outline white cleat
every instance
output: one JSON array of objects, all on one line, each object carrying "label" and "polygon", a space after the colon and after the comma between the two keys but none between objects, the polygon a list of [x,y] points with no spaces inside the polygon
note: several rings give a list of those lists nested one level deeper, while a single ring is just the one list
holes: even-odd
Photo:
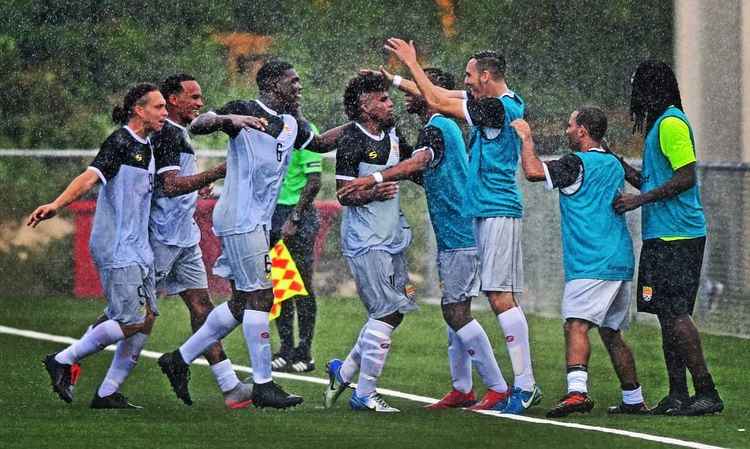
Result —
[{"label": "white cleat", "polygon": [[357,396],[356,393],[351,396],[350,403],[352,410],[361,411],[371,411],[385,413],[393,413],[400,412],[400,410],[391,406],[377,393],[374,392],[369,395],[364,397]]}]

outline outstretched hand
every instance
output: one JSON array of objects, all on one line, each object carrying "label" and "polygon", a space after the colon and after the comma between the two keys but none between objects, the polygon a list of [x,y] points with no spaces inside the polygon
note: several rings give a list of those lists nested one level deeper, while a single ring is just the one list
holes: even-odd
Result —
[{"label": "outstretched hand", "polygon": [[38,207],[30,216],[26,224],[34,229],[41,221],[49,219],[55,216],[57,211],[57,207],[50,203]]},{"label": "outstretched hand", "polygon": [[416,50],[412,40],[408,42],[398,38],[389,38],[384,48],[398,57],[401,62],[407,65],[417,62]]},{"label": "outstretched hand", "polygon": [[384,65],[380,65],[378,70],[366,69],[360,69],[359,72],[360,75],[365,75],[370,74],[381,75],[385,79],[389,86],[393,83],[394,75],[385,69]]}]

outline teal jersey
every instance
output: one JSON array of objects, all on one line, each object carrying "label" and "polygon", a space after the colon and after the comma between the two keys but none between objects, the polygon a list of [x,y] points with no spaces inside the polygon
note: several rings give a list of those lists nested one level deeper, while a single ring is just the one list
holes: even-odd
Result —
[{"label": "teal jersey", "polygon": [[423,181],[430,217],[435,234],[438,251],[475,247],[472,219],[461,215],[465,202],[468,174],[468,159],[461,131],[456,122],[436,113],[429,120],[420,134],[418,149],[425,148],[433,152],[433,160],[423,172]]},{"label": "teal jersey", "polygon": [[521,97],[510,92],[496,98],[486,98],[479,100],[470,97],[465,100],[465,116],[467,123],[471,126],[470,137],[469,175],[466,188],[468,194],[464,214],[469,217],[500,217],[521,218],[523,214],[522,196],[517,184],[516,176],[520,153],[520,140],[509,123],[524,116],[525,103]]},{"label": "teal jersey", "polygon": [[[643,205],[642,210],[642,236],[643,240],[665,237],[677,237],[694,238],[706,236],[706,224],[698,184],[693,187],[671,198]],[[644,142],[642,182],[641,191],[646,192],[659,188],[671,179],[674,174],[671,164],[661,148],[659,132],[661,122],[668,117],[677,117],[686,123],[690,130],[690,138],[695,148],[695,140],[686,115],[676,107],[670,106],[656,121],[647,134]]]},{"label": "teal jersey", "polygon": [[[554,186],[559,188],[559,202],[561,214],[561,228],[564,272],[566,282],[577,279],[592,279],[612,281],[631,281],[634,273],[634,257],[631,237],[629,233],[624,215],[616,213],[612,205],[615,199],[624,188],[624,170],[615,156],[600,150],[594,149],[587,152],[577,152],[558,161],[548,163],[548,170]],[[561,183],[560,167],[570,164],[573,159],[578,157],[580,173],[576,181],[568,187],[563,187],[566,183]]]}]

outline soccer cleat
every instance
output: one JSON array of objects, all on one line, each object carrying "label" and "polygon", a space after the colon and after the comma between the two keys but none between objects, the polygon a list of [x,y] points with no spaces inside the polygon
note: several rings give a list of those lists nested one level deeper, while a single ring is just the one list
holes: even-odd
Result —
[{"label": "soccer cleat", "polygon": [[525,391],[514,386],[505,406],[501,411],[502,413],[509,414],[514,414],[518,415],[523,414],[525,410],[539,403],[542,398],[542,393],[540,388],[536,384],[531,391]]},{"label": "soccer cleat", "polygon": [[575,412],[584,413],[590,412],[594,408],[594,403],[590,398],[587,393],[577,392],[574,391],[567,394],[550,410],[546,413],[546,417],[553,418],[565,417]]},{"label": "soccer cleat", "polygon": [[439,401],[424,407],[429,410],[436,410],[454,408],[460,408],[469,407],[477,403],[474,391],[472,390],[467,393],[462,392],[455,389],[453,389],[441,399]]},{"label": "soccer cleat", "polygon": [[291,370],[294,372],[301,373],[306,372],[310,372],[315,370],[315,363],[314,359],[310,358],[300,359],[295,361],[291,366]]},{"label": "soccer cleat", "polygon": [[510,390],[506,390],[505,392],[499,392],[489,389],[485,394],[481,401],[467,408],[474,411],[481,410],[492,410],[501,411],[505,406],[510,394]]},{"label": "soccer cleat", "polygon": [[607,413],[611,415],[625,414],[632,415],[646,415],[651,414],[651,409],[648,408],[645,403],[642,402],[638,404],[626,404],[621,402],[619,405],[613,406],[608,407]]},{"label": "soccer cleat", "polygon": [[383,413],[393,413],[400,412],[400,410],[389,405],[376,391],[367,396],[361,397],[356,394],[352,394],[350,401],[350,406],[352,410],[359,411],[371,411]]},{"label": "soccer cleat", "polygon": [[96,409],[142,409],[143,407],[135,405],[129,402],[127,398],[119,392],[116,392],[103,398],[99,396],[97,391],[94,396],[89,408]]},{"label": "soccer cleat", "polygon": [[716,391],[711,392],[713,393],[699,393],[692,397],[687,401],[683,403],[681,407],[666,411],[666,414],[672,416],[700,416],[708,414],[720,413],[724,408],[723,402]]},{"label": "soccer cleat", "polygon": [[289,371],[291,358],[287,352],[281,352],[281,351],[273,355],[271,363],[272,370],[277,371]]},{"label": "soccer cleat", "polygon": [[72,367],[71,365],[59,363],[55,359],[56,352],[48,355],[43,359],[43,363],[51,379],[51,385],[55,393],[64,401],[68,403],[71,403],[73,399],[73,394]]},{"label": "soccer cleat", "polygon": [[669,395],[660,400],[656,407],[652,408],[650,413],[653,415],[665,415],[674,410],[676,410],[682,407],[683,403],[687,402],[689,399],[688,397],[674,396],[669,396]]},{"label": "soccer cleat", "polygon": [[251,398],[253,406],[262,408],[269,407],[280,409],[296,406],[303,402],[303,397],[286,393],[283,389],[272,381],[261,384],[254,383]]},{"label": "soccer cleat", "polygon": [[248,384],[241,382],[239,382],[233,389],[223,393],[225,405],[230,409],[243,409],[249,407],[252,402],[252,384]]},{"label": "soccer cleat", "polygon": [[181,399],[187,405],[192,405],[192,399],[191,399],[188,386],[190,378],[189,366],[183,360],[179,350],[173,352],[164,354],[157,360],[162,372],[168,377],[173,390],[179,399]]},{"label": "soccer cleat", "polygon": [[324,408],[331,408],[337,400],[340,395],[348,388],[350,388],[349,382],[344,382],[340,375],[340,370],[343,363],[340,359],[331,359],[326,365],[326,370],[329,377],[329,383],[324,395]]}]

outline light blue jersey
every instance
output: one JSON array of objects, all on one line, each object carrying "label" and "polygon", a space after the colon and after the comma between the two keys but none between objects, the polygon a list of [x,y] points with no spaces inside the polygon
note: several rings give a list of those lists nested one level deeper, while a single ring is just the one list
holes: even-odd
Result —
[{"label": "light blue jersey", "polygon": [[165,245],[188,248],[200,243],[200,231],[193,217],[196,209],[198,197],[198,192],[191,192],[174,197],[168,197],[164,195],[160,175],[169,171],[179,171],[178,176],[189,176],[197,173],[196,157],[190,142],[190,138],[185,128],[167,119],[163,128],[151,138],[154,148],[154,156],[157,175],[150,219],[150,230],[152,238]]},{"label": "light blue jersey", "polygon": [[587,152],[577,152],[573,154],[581,161],[581,175],[575,191],[571,192],[561,187],[559,197],[564,270],[566,283],[575,279],[591,279],[613,281],[632,281],[634,266],[634,258],[631,239],[624,215],[616,213],[612,205],[624,186],[624,170],[616,157],[601,150],[593,149]]},{"label": "light blue jersey", "polygon": [[89,168],[99,176],[102,185],[99,191],[89,245],[92,256],[99,270],[137,265],[148,271],[153,266],[153,255],[149,240],[148,230],[155,168],[151,145],[147,139],[142,139],[126,126],[112,133],[105,141]]},{"label": "light blue jersey", "polygon": [[[496,99],[486,98],[479,100],[470,97],[465,100],[465,119],[471,127],[470,136],[469,174],[466,187],[467,198],[464,216],[478,218],[500,217],[521,218],[523,214],[522,196],[517,184],[516,176],[520,152],[520,140],[510,124],[515,119],[523,118],[524,114],[525,104],[521,97],[510,91]],[[501,101],[502,107],[488,108],[493,100]]]},{"label": "light blue jersey", "polygon": [[417,148],[429,148],[433,153],[433,160],[423,172],[424,189],[431,221],[436,237],[438,251],[475,247],[475,243],[472,218],[462,216],[466,195],[468,172],[468,162],[466,149],[460,129],[455,122],[439,114],[434,114],[422,130]]},{"label": "light blue jersey", "polygon": [[[678,237],[693,238],[706,236],[706,225],[698,183],[676,196],[656,202],[642,205],[642,236],[643,240],[665,237]],[[669,161],[662,152],[659,136],[659,130],[662,120],[668,117],[676,117],[685,122],[690,130],[690,138],[695,148],[695,140],[686,115],[676,107],[671,106],[658,118],[646,136],[644,144],[642,182],[641,191],[646,192],[659,188],[671,179],[674,173]]]}]

